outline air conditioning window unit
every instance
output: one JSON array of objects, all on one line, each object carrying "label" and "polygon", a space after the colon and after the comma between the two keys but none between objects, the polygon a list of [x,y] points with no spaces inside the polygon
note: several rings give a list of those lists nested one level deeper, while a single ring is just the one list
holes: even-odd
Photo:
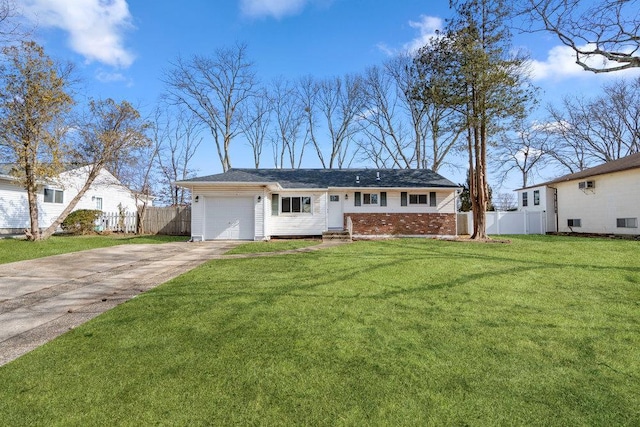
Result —
[{"label": "air conditioning window unit", "polygon": [[578,187],[583,190],[586,189],[594,189],[595,187],[595,181],[591,180],[592,181],[582,181],[578,183]]}]

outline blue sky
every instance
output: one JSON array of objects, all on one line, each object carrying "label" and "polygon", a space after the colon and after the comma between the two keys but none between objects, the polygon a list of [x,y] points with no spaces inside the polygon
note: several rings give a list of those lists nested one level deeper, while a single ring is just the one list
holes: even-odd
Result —
[{"label": "blue sky", "polygon": [[[309,74],[322,77],[361,72],[368,66],[381,64],[394,53],[419,46],[450,13],[447,0],[186,0],[19,0],[21,11],[35,27],[34,38],[44,46],[49,55],[76,63],[83,81],[80,93],[87,96],[127,100],[138,106],[143,113],[150,112],[163,90],[162,73],[178,55],[184,56],[212,54],[216,48],[232,46],[236,42],[247,43],[249,56],[256,64],[259,77],[265,81],[280,75],[294,79]],[[610,75],[596,75],[585,72],[575,64],[571,53],[548,33],[515,34],[514,45],[528,49],[532,58],[534,83],[541,88],[541,103],[558,101],[564,94],[597,93],[600,85],[614,77]],[[222,172],[219,161],[213,153],[213,142],[205,140],[195,164],[199,175]],[[252,167],[252,158],[238,140],[232,155],[233,167]],[[442,174],[457,182],[463,182],[462,171],[442,170]],[[310,157],[308,167],[316,167]]]}]

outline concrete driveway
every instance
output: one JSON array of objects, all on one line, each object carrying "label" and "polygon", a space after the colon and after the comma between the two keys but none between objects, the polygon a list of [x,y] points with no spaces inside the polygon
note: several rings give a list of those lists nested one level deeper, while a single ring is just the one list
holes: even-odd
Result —
[{"label": "concrete driveway", "polygon": [[210,259],[216,258],[240,242],[207,242],[185,243],[123,245],[6,264],[0,264],[0,366],[9,362],[73,328],[151,288],[192,269]]}]

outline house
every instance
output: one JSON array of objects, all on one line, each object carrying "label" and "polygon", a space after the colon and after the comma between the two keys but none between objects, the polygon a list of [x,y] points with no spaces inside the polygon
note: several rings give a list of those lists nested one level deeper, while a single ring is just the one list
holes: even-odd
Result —
[{"label": "house", "polygon": [[536,213],[535,221],[542,224],[537,229],[541,233],[556,231],[555,198],[555,190],[544,185],[527,187],[517,190],[518,196],[518,211],[527,214]]},{"label": "house", "polygon": [[519,209],[527,209],[536,199],[535,191],[539,191],[540,202],[550,213],[554,197],[557,201],[554,218],[557,228],[549,227],[548,231],[587,233],[639,235],[638,222],[640,215],[640,152],[629,156],[575,173],[566,175],[534,187],[519,189]]},{"label": "house", "polygon": [[273,237],[318,236],[330,230],[345,230],[348,222],[352,223],[352,234],[357,237],[392,236],[456,236],[456,199],[459,186],[431,170],[316,169],[232,169],[224,173],[185,180],[175,183],[192,191],[192,219],[191,227],[193,240],[237,239],[244,240],[265,240]]},{"label": "house", "polygon": [[[39,185],[37,197],[39,210],[39,227],[44,228],[50,226],[72,199],[76,196],[86,180],[88,172],[88,166],[63,171],[56,178],[43,182]],[[11,174],[12,164],[0,164],[0,234],[21,233],[30,227],[30,218],[26,191]],[[124,186],[109,172],[102,169],[93,184],[80,200],[75,209],[96,209],[104,211],[117,213],[122,209],[126,212],[136,212],[136,198],[133,192]]]}]

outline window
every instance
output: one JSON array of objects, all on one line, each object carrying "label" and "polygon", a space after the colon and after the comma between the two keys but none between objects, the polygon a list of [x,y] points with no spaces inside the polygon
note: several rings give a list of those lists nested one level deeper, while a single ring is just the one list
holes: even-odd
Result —
[{"label": "window", "polygon": [[355,192],[354,195],[354,206],[361,206],[361,192]]},{"label": "window", "polygon": [[387,206],[387,193],[385,192],[381,192],[380,195],[380,206]]},{"label": "window", "polygon": [[522,195],[522,206],[524,207],[528,206],[528,192],[523,192]]},{"label": "window", "polygon": [[406,192],[401,192],[401,206],[407,206],[407,197],[408,193]]},{"label": "window", "polygon": [[272,216],[278,216],[279,212],[279,194],[276,193],[272,194],[271,199]]},{"label": "window", "polygon": [[311,213],[311,197],[281,197],[281,213]]},{"label": "window", "polygon": [[363,196],[363,204],[368,205],[366,204],[373,205],[377,205],[378,203],[378,194],[376,193],[364,193]]},{"label": "window", "polygon": [[103,199],[101,197],[97,197],[95,198],[96,206],[96,210],[102,210],[102,209],[103,203],[102,205]]},{"label": "window", "polygon": [[44,202],[47,203],[63,203],[63,191],[61,190],[57,190],[45,188],[44,191]]},{"label": "window", "polygon": [[581,219],[568,219],[567,222],[568,227],[581,227]]},{"label": "window", "polygon": [[436,192],[430,192],[430,206],[434,207],[438,205],[437,204]]},{"label": "window", "polygon": [[339,195],[331,195],[329,196],[330,202],[339,202],[340,200]]},{"label": "window", "polygon": [[617,221],[617,227],[620,228],[637,228],[637,218],[617,218],[616,223]]},{"label": "window", "polygon": [[540,191],[538,190],[534,190],[533,193],[534,205],[538,206],[540,203]]},{"label": "window", "polygon": [[428,202],[427,195],[425,194],[412,194],[410,195],[409,196],[409,204],[427,204]]}]

